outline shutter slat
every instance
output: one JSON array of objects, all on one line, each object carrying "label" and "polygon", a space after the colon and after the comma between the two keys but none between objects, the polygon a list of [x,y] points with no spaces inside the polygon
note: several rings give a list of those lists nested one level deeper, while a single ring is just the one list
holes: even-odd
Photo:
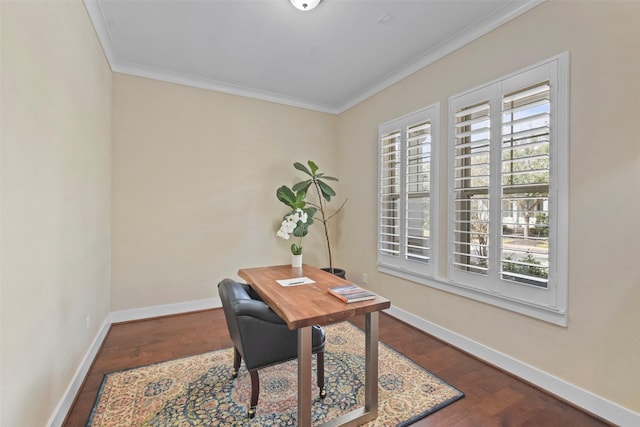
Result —
[{"label": "shutter slat", "polygon": [[509,103],[514,102],[534,96],[540,94],[548,94],[550,89],[550,85],[546,82],[544,84],[538,85],[529,89],[524,90],[520,91],[514,93],[503,97],[503,103]]},{"label": "shutter slat", "polygon": [[475,114],[479,112],[486,111],[488,116],[489,107],[489,103],[487,101],[486,103],[480,104],[474,107],[468,107],[460,110],[454,114],[454,117],[457,118],[468,116]]},{"label": "shutter slat", "polygon": [[[490,130],[489,127],[485,127],[481,128],[478,128],[466,131],[463,131],[456,133],[456,139],[459,140],[475,136],[480,135],[488,134]],[[470,142],[474,142],[478,140],[474,140]],[[487,139],[482,139],[485,140]]]}]

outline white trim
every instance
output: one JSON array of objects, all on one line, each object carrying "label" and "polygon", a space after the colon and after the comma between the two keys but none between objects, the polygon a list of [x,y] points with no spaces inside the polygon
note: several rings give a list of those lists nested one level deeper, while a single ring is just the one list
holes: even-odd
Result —
[{"label": "white trim", "polygon": [[48,427],[58,427],[62,425],[71,407],[98,352],[99,351],[111,325],[109,313],[103,322],[94,339],[82,360],[63,395],[46,425]]},{"label": "white trim", "polygon": [[521,361],[412,314],[392,305],[386,312],[392,316],[482,360],[569,402],[584,410],[622,427],[640,426],[640,414],[588,391]]},{"label": "white trim", "polygon": [[113,49],[113,45],[108,28],[107,24],[103,18],[104,16],[100,3],[96,0],[84,0],[84,4],[99,40],[106,58],[113,71],[113,64],[115,64],[115,54]]},{"label": "white trim", "polygon": [[333,114],[340,114],[365,100],[477,39],[541,4],[545,0],[531,0],[525,2],[505,15],[501,15],[502,9],[495,12],[495,14],[449,38],[431,50],[418,57],[400,69],[395,70],[375,84],[356,96],[337,105],[324,105],[246,87],[163,71],[117,61],[113,48],[113,44],[99,2],[95,0],[83,0],[106,57],[112,71],[142,77],[235,95]]},{"label": "white trim", "polygon": [[[558,293],[558,307],[564,307],[566,312],[568,305],[569,283],[569,218],[570,207],[569,203],[570,173],[571,162],[570,151],[571,142],[570,135],[570,113],[571,109],[570,100],[570,53],[567,51],[557,56],[558,61],[557,92],[557,123],[562,124],[556,128],[558,141],[563,141],[557,148],[557,158],[564,162],[563,167],[555,167],[555,176],[556,188],[562,190],[556,196],[557,211],[558,215],[556,235],[556,265],[568,267],[556,271],[558,283],[567,284]],[[566,88],[559,86],[566,84]]]},{"label": "white trim", "polygon": [[[382,124],[378,128],[378,161],[377,218],[377,261],[379,269],[385,268],[396,269],[418,275],[432,276],[438,264],[438,253],[436,249],[439,244],[438,234],[439,214],[437,207],[439,203],[438,196],[439,179],[438,174],[438,146],[440,142],[440,102],[435,103]],[[430,124],[430,168],[429,179],[430,183],[429,210],[430,221],[429,262],[425,263],[407,260],[407,175],[407,131],[412,127],[425,121]],[[381,251],[382,209],[382,195],[383,155],[381,149],[383,135],[399,132],[399,148],[397,155],[400,168],[398,177],[399,183],[398,214],[399,252],[397,256],[387,255]]]},{"label": "white trim", "polygon": [[110,313],[110,320],[111,324],[129,321],[138,320],[184,313],[195,311],[207,310],[208,309],[222,307],[221,300],[217,297],[193,301],[140,308],[127,310],[123,310]]},{"label": "white trim", "polygon": [[179,303],[112,312],[107,315],[93,341],[82,360],[80,364],[52,415],[48,421],[45,427],[61,427],[72,405],[97,354],[101,347],[112,324],[122,322],[171,315],[222,307],[220,298],[211,298],[208,299]]},{"label": "white trim", "polygon": [[112,71],[124,74],[177,84],[202,89],[260,100],[300,108],[326,113],[335,114],[339,114],[341,111],[335,107],[313,103],[307,101],[253,88],[241,86],[175,72],[166,71],[154,68],[120,62],[114,62],[112,65]]},{"label": "white trim", "polygon": [[[347,110],[420,70],[432,64],[517,17],[536,7],[546,0],[533,0],[523,4],[506,15],[497,17],[493,16],[486,19],[483,23],[475,25],[462,31],[446,40],[431,50],[418,57],[412,62],[404,66],[401,70],[397,70],[358,96],[357,96],[337,107],[338,114]],[[500,10],[495,13],[496,16],[502,11]]]},{"label": "white trim", "polygon": [[[564,52],[453,96],[449,97],[449,140],[448,144],[449,184],[448,204],[450,213],[454,211],[455,190],[451,184],[454,180],[454,140],[456,136],[453,119],[458,109],[482,103],[490,104],[491,123],[500,122],[502,108],[498,100],[505,93],[548,78],[551,86],[551,116],[553,121],[550,138],[555,141],[551,149],[551,178],[549,198],[551,203],[550,222],[549,287],[545,289],[510,284],[505,286],[499,275],[500,268],[496,268],[498,244],[490,247],[490,257],[494,264],[489,266],[489,272],[486,276],[453,268],[454,237],[454,216],[449,214],[447,252],[447,278],[437,278],[432,282],[417,276],[401,275],[389,269],[381,271],[451,292],[563,326],[567,326],[568,264],[568,137],[569,125],[568,121],[569,53]],[[493,215],[500,206],[501,200],[499,169],[492,160],[489,195],[492,208],[489,236],[500,236],[499,215]],[[495,152],[500,146],[501,133],[491,130],[491,157],[501,159],[501,154]]]},{"label": "white trim", "polygon": [[387,266],[378,265],[378,271],[410,281],[481,302],[535,318],[564,327],[568,325],[567,314],[568,313],[544,309],[534,305],[527,304],[523,301],[511,299],[505,297],[497,298],[491,294],[473,288],[461,283],[454,282],[442,277],[429,277],[425,275],[420,275]]},{"label": "white trim", "polygon": [[[386,313],[480,359],[508,372],[582,408],[600,417],[623,427],[640,425],[640,414],[601,397],[518,360],[396,307],[392,306]],[[110,328],[113,323],[142,319],[221,307],[220,298],[209,299],[113,312],[107,316],[55,410],[45,427],[61,427],[64,420]]]},{"label": "white trim", "polygon": [[113,45],[100,3],[96,0],[83,0],[84,3],[105,55],[112,71],[119,73],[182,85],[265,101],[332,114],[338,114],[345,110],[330,106],[317,104],[302,100],[286,97],[282,95],[259,90],[252,88],[201,78],[194,76],[166,71],[118,61],[114,53]]}]

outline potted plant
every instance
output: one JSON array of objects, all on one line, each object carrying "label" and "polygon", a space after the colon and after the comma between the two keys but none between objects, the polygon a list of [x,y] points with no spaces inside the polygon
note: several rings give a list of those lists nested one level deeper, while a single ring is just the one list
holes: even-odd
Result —
[{"label": "potted plant", "polygon": [[329,221],[342,210],[347,201],[346,199],[333,214],[329,215],[327,211],[327,205],[336,194],[331,186],[325,181],[338,181],[338,179],[318,172],[319,168],[315,162],[308,160],[308,167],[301,163],[297,162],[294,163],[294,168],[306,174],[309,178],[297,183],[290,189],[285,186],[280,187],[277,192],[278,199],[289,206],[294,196],[297,203],[304,202],[310,187],[314,187],[317,198],[317,204],[309,202],[309,204],[314,211],[311,216],[319,211],[321,216],[313,218],[319,220],[323,225],[329,264],[329,268],[325,270],[344,278],[345,276],[345,270],[334,268],[332,259],[331,244],[329,232]]},{"label": "potted plant", "polygon": [[279,229],[276,234],[280,238],[287,240],[293,235],[299,239],[297,243],[293,243],[290,248],[292,255],[292,267],[300,267],[302,264],[302,238],[307,235],[309,226],[313,224],[313,217],[316,212],[316,207],[305,207],[306,203],[304,199],[307,193],[303,192],[294,192],[285,185],[277,190],[278,199],[293,209],[284,216]]}]

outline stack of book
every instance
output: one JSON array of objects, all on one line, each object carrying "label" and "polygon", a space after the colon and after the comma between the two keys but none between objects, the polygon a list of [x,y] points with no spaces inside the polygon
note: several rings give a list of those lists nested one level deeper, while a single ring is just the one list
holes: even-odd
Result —
[{"label": "stack of book", "polygon": [[351,285],[329,288],[327,289],[330,294],[334,296],[347,303],[351,303],[356,302],[374,299],[376,298],[376,294],[373,293],[356,285],[352,284]]}]

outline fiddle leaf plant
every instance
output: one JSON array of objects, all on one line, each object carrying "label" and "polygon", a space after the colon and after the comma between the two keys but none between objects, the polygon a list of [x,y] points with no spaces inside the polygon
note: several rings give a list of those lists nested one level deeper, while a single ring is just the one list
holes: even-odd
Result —
[{"label": "fiddle leaf plant", "polygon": [[325,181],[338,181],[336,177],[329,176],[323,173],[318,173],[319,168],[315,162],[308,160],[307,166],[299,162],[294,162],[294,168],[305,174],[310,178],[297,183],[292,187],[291,191],[297,198],[300,194],[304,200],[309,189],[313,186],[317,196],[317,204],[308,203],[320,211],[320,218],[316,218],[323,224],[327,248],[330,272],[334,272],[332,258],[330,237],[329,234],[329,221],[342,210],[347,201],[346,199],[333,215],[328,215],[326,210],[327,205],[336,194],[335,190]]}]

